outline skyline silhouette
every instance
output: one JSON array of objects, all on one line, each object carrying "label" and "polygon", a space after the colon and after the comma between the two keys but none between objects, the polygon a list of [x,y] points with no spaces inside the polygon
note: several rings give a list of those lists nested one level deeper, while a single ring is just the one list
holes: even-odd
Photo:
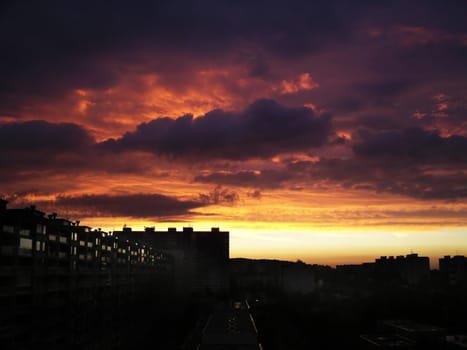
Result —
[{"label": "skyline silhouette", "polygon": [[[439,270],[430,269],[430,259],[414,253],[403,256],[382,256],[371,263],[331,266],[276,260],[260,260],[229,257],[229,232],[214,228],[209,231],[198,231],[189,226],[179,230],[173,227],[163,231],[148,226],[143,232],[125,226],[121,231],[108,232],[65,219],[54,213],[47,215],[33,206],[17,209],[7,208],[7,202],[2,200],[0,211],[0,344],[7,349],[35,347],[90,349],[123,349],[134,346],[147,346],[156,340],[166,348],[191,350],[207,348],[262,349],[263,344],[271,349],[285,349],[288,343],[304,346],[314,345],[360,349],[384,346],[419,349],[444,349],[465,343],[467,326],[465,293],[467,286],[467,256],[446,256],[439,260]],[[337,338],[329,339],[329,332],[340,334]],[[319,333],[307,331],[308,327],[320,329]],[[350,327],[348,319],[355,319]]]},{"label": "skyline silhouette", "polygon": [[[228,256],[231,257],[231,247],[230,238],[234,232],[220,230],[219,227],[212,226],[207,230],[197,230],[189,224],[189,226],[183,225],[180,232],[175,226],[169,226],[165,230],[158,226],[145,226],[143,230],[136,230],[124,223],[121,230],[102,230],[102,228],[93,228],[89,226],[83,226],[92,231],[101,232],[106,235],[117,236],[125,239],[136,240],[147,245],[152,245],[166,247],[169,240],[168,236],[174,233],[174,238],[177,232],[188,233],[195,232],[199,235],[213,233],[226,233],[227,237]],[[396,258],[413,255],[417,256],[418,252],[414,254],[414,249],[410,249],[410,252],[398,251],[392,255],[385,255],[375,251],[365,259],[360,257],[359,259],[352,258],[347,260],[341,257],[335,256],[335,262],[330,258],[325,259],[326,263],[321,263],[322,256],[315,262],[312,257],[305,260],[302,256],[297,256],[289,260],[274,256],[250,257],[246,256],[234,255],[233,258],[246,258],[262,260],[304,261],[310,264],[327,265],[334,267],[349,265],[354,265],[370,263],[369,259],[376,261],[389,258],[391,261]],[[455,251],[446,251],[437,256],[426,256],[428,267],[432,269],[439,269],[439,261],[450,256],[464,256],[457,248]],[[81,221],[68,218],[59,218],[65,222],[69,222],[72,225],[80,225]],[[8,205],[8,201],[0,198],[1,210],[5,211],[9,209]],[[31,210],[36,211],[36,205],[31,205],[24,208],[14,208],[13,211]],[[37,210],[37,212],[48,217],[50,219],[56,219],[58,214],[54,212],[48,215],[44,212]],[[282,246],[283,249],[287,250],[288,246]],[[212,250],[218,249],[213,246]],[[165,232],[166,237],[162,236]]]}]

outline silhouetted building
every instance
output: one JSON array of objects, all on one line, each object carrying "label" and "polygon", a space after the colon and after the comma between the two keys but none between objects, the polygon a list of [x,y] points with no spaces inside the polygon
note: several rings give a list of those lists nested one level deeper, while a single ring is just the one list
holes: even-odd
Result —
[{"label": "silhouetted building", "polygon": [[267,290],[276,290],[288,293],[293,293],[304,294],[312,292],[316,289],[316,278],[312,266],[306,264],[301,262],[294,262],[271,260],[233,259],[231,261],[231,273],[233,282],[236,288],[243,291],[252,292],[261,292]]},{"label": "silhouetted building", "polygon": [[449,284],[454,285],[459,285],[467,282],[467,259],[465,256],[461,256],[458,255],[453,257],[449,256],[445,256],[439,259],[439,270],[443,277],[447,280]]},{"label": "silhouetted building", "polygon": [[336,265],[336,271],[341,279],[342,279],[346,282],[356,283],[359,284],[373,279],[375,272],[375,263],[363,263],[361,264],[354,264],[340,265]]},{"label": "silhouetted building", "polygon": [[166,231],[159,231],[153,227],[147,228],[143,231],[134,231],[126,226],[122,231],[115,231],[113,234],[121,239],[135,239],[158,251],[173,257],[174,267],[174,277],[177,290],[184,293],[226,293],[229,289],[229,232],[221,231],[217,228],[213,228],[209,231],[195,231],[190,227],[184,227],[182,231],[178,231],[174,228],[170,228]]},{"label": "silhouetted building", "polygon": [[389,257],[383,256],[375,260],[375,270],[376,278],[388,281],[396,281],[400,280],[410,285],[415,285],[430,277],[430,266],[429,257],[421,257],[416,254],[410,254],[405,256]]},{"label": "silhouetted building", "polygon": [[6,201],[0,201],[0,342],[3,348],[24,348],[43,347],[52,348],[73,346],[82,349],[91,347],[114,348],[119,341],[119,332],[106,332],[121,327],[119,321],[124,312],[119,312],[141,296],[141,291],[159,289],[160,284],[170,289],[168,281],[172,280],[171,257],[158,252],[134,240],[123,241],[106,232],[95,230],[52,214],[47,217],[33,206],[22,209],[6,209]]}]

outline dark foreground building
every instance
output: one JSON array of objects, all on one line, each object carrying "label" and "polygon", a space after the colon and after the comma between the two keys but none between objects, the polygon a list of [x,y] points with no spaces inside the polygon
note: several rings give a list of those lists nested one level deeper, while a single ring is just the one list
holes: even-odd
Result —
[{"label": "dark foreground building", "polygon": [[450,256],[445,256],[439,259],[439,270],[442,276],[448,284],[455,286],[467,285],[467,259],[465,256],[457,255],[452,257]]},{"label": "dark foreground building", "polygon": [[122,240],[136,240],[173,258],[175,288],[178,293],[191,294],[225,294],[229,292],[229,232],[221,231],[217,228],[213,228],[209,231],[195,231],[190,227],[185,227],[180,232],[175,228],[170,228],[166,231],[160,231],[151,226],[142,231],[134,231],[126,226],[122,231],[114,231],[114,235]]},{"label": "dark foreground building", "polygon": [[[174,258],[135,239],[124,239],[110,233],[92,229],[79,223],[59,218],[54,214],[47,216],[33,206],[22,209],[8,209],[6,201],[0,200],[0,349],[29,349],[36,348],[59,349],[128,349],[141,344],[152,335],[157,334],[160,341],[170,342],[178,336],[164,330],[165,325],[179,321],[171,297],[174,291]],[[159,324],[154,320],[163,319]],[[183,312],[178,312],[184,319]],[[173,318],[168,321],[167,315]]]},{"label": "dark foreground building", "polygon": [[409,285],[416,285],[429,278],[430,272],[430,264],[429,257],[422,257],[415,253],[404,256],[390,257],[383,256],[375,260],[375,272],[378,277],[387,281],[400,279]]}]

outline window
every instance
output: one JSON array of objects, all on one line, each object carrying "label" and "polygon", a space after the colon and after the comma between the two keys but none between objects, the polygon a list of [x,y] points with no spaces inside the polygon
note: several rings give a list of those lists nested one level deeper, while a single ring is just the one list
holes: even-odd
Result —
[{"label": "window", "polygon": [[46,228],[45,226],[41,224],[37,224],[36,227],[36,233],[41,234],[45,234],[46,232]]},{"label": "window", "polygon": [[30,236],[30,230],[28,229],[20,229],[19,232],[20,235],[25,236]]},{"label": "window", "polygon": [[30,239],[20,238],[20,243],[19,248],[24,249],[31,250],[32,248],[32,240]]},{"label": "window", "polygon": [[3,232],[8,233],[14,233],[14,227],[9,225],[3,225]]}]

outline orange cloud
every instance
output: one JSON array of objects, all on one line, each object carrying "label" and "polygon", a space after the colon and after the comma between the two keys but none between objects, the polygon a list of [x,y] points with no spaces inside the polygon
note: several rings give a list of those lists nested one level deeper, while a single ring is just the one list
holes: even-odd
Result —
[{"label": "orange cloud", "polygon": [[298,79],[290,81],[282,80],[281,85],[281,94],[293,94],[305,90],[310,90],[319,87],[319,84],[312,80],[312,76],[308,73],[302,73]]}]

